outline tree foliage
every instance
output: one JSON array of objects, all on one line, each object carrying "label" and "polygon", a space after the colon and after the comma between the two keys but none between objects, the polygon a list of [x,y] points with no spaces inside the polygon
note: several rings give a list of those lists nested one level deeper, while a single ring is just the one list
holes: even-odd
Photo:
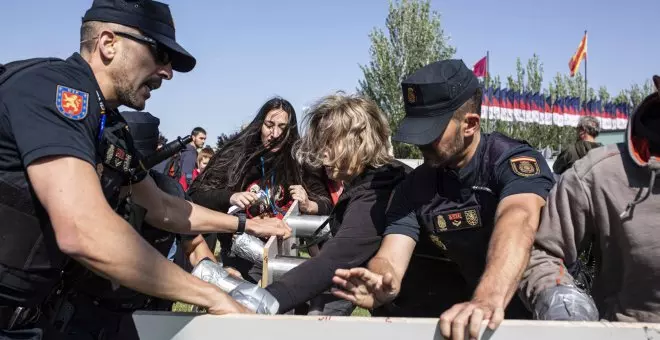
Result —
[{"label": "tree foliage", "polygon": [[[418,69],[435,61],[451,58],[455,53],[455,49],[448,44],[449,39],[444,33],[441,27],[441,19],[439,13],[430,10],[430,0],[397,0],[394,2],[390,1],[388,15],[386,19],[385,31],[379,28],[374,28],[370,35],[371,44],[370,51],[371,60],[368,65],[359,65],[364,75],[364,79],[360,80],[358,91],[374,100],[383,112],[387,114],[391,129],[394,133],[405,114],[400,83],[408,76]],[[406,144],[393,142],[395,158],[416,158],[420,156],[418,149]]]}]

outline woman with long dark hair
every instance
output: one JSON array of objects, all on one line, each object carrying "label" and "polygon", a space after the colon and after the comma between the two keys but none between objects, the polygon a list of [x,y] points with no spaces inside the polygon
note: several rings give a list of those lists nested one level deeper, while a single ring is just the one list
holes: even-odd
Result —
[{"label": "woman with long dark hair", "polygon": [[[301,213],[308,214],[328,215],[331,209],[330,195],[319,173],[302,168],[293,157],[292,146],[300,139],[294,107],[287,100],[277,97],[269,100],[262,106],[253,121],[237,135],[223,145],[210,160],[205,171],[193,182],[188,193],[194,202],[211,209],[225,213],[233,206],[244,209],[248,218],[264,216],[283,218],[294,200],[298,200]],[[260,268],[256,267],[252,271],[253,264],[246,260],[229,256],[232,239],[231,235],[218,235],[222,249],[222,258],[225,265],[237,268],[246,279],[255,282],[260,279]]]}]

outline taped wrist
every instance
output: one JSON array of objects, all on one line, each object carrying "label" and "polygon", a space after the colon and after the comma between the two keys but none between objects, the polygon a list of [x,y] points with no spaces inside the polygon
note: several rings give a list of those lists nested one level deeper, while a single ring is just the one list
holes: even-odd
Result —
[{"label": "taped wrist", "polygon": [[569,285],[558,285],[553,287],[547,288],[540,292],[533,303],[532,310],[535,320],[552,320],[575,321],[598,321],[599,317],[598,311],[592,298],[587,294],[575,286]]}]

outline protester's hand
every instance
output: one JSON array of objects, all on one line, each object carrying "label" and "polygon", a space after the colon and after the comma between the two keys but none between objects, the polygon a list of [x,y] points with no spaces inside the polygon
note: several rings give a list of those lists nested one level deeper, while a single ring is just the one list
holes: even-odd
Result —
[{"label": "protester's hand", "polygon": [[300,185],[293,185],[289,187],[289,189],[292,199],[297,200],[299,203],[299,207],[300,211],[304,213],[308,210],[310,203],[306,190]]},{"label": "protester's hand", "polygon": [[440,326],[442,336],[446,339],[459,340],[463,340],[466,332],[466,326],[469,333],[469,339],[477,339],[481,328],[482,321],[489,320],[488,328],[495,330],[504,319],[504,307],[500,299],[488,298],[481,299],[473,298],[473,300],[455,305],[443,313],[440,317]]},{"label": "protester's hand", "polygon": [[383,275],[374,273],[364,268],[353,268],[349,270],[343,269],[337,269],[332,281],[342,289],[333,288],[332,292],[335,296],[349,301],[363,308],[371,309],[387,303],[393,300],[398,293],[398,288],[394,286],[393,276],[390,272]]},{"label": "protester's hand", "polygon": [[207,312],[210,314],[219,315],[236,313],[247,314],[255,314],[253,312],[232,298],[227,294],[222,291],[218,288],[218,294],[215,294],[214,299],[209,307],[207,307]]},{"label": "protester's hand", "polygon": [[230,204],[239,207],[240,209],[244,209],[249,206],[253,203],[258,200],[258,196],[252,192],[238,192],[233,194],[230,198]]},{"label": "protester's hand", "polygon": [[286,239],[290,237],[292,232],[291,228],[284,222],[282,220],[275,218],[264,218],[256,217],[258,218],[253,218],[246,221],[246,232],[252,235],[259,237],[264,237],[277,236],[283,239]]},{"label": "protester's hand", "polygon": [[230,276],[240,279],[244,279],[243,278],[240,272],[234,268],[232,267],[226,266],[222,268],[226,271],[227,271]]}]

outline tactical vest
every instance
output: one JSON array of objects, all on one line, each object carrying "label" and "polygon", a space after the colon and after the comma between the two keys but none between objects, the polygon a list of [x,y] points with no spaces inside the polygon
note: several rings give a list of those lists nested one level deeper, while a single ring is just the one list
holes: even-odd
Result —
[{"label": "tactical vest", "polygon": [[[0,171],[0,220],[0,235],[3,245],[0,249],[0,305],[18,305],[26,307],[33,307],[42,303],[57,287],[69,258],[59,250],[47,213],[38,201],[29,183],[26,170],[13,172],[9,171]],[[105,126],[97,148],[97,171],[100,175],[104,195],[114,209],[119,207],[119,189],[132,178],[139,160],[128,150],[132,150],[132,141],[121,116],[115,112],[108,112]],[[62,61],[54,58],[37,58],[13,62],[0,67],[0,86],[10,77],[21,71],[34,67],[45,62]]]},{"label": "tactical vest", "polygon": [[[450,172],[439,174],[437,169],[426,167],[419,181],[427,183],[418,193],[428,200],[415,211],[423,231],[423,235],[429,239],[459,265],[467,282],[477,283],[485,266],[486,253],[494,225],[495,212],[499,201],[499,193],[495,192],[495,165],[506,152],[516,148],[527,146],[525,142],[515,140],[498,133],[482,136],[483,150],[474,155],[480,158],[475,181],[471,187],[456,188],[457,178],[450,178],[457,175]],[[420,184],[414,188],[419,191]]]},{"label": "tactical vest", "polygon": [[[499,200],[499,194],[496,190],[496,182],[495,166],[505,154],[509,154],[519,148],[530,147],[526,142],[514,139],[498,133],[494,133],[487,135],[482,135],[484,146],[483,152],[474,155],[481,158],[475,181],[471,187],[458,189],[447,186],[458,181],[448,177],[452,174],[445,173],[439,175],[438,170],[427,166],[418,183],[425,182],[424,186],[417,185],[415,188],[422,197],[433,198],[416,209],[416,215],[422,228],[422,236],[439,248],[453,261],[458,264],[461,273],[467,282],[469,291],[474,291],[484,270],[489,242],[494,226],[495,214]],[[529,313],[515,296],[507,310],[507,317],[528,318]]]}]

